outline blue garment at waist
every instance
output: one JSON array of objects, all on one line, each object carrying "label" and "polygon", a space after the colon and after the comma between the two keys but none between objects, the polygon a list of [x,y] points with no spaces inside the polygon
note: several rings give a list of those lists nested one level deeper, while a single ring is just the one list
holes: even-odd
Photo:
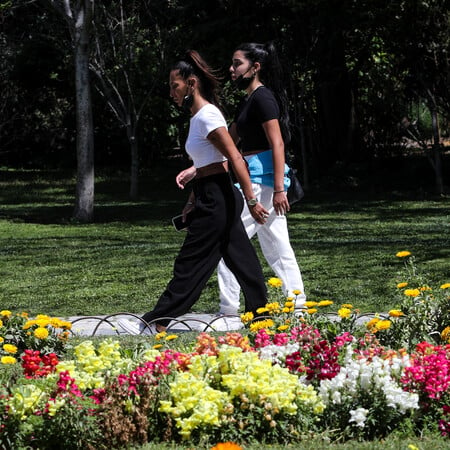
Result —
[{"label": "blue garment at waist", "polygon": [[[252,183],[262,184],[274,188],[274,179],[273,154],[272,150],[268,150],[253,155],[245,156],[248,166]],[[288,165],[285,163],[284,172],[284,189],[287,190],[290,185],[290,180],[287,176],[289,169]]]}]

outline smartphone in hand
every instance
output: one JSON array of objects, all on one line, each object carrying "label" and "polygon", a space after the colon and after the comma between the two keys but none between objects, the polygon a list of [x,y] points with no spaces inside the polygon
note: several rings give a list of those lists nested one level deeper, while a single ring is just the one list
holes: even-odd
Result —
[{"label": "smartphone in hand", "polygon": [[181,214],[172,218],[172,222],[177,232],[186,231],[188,227],[192,220],[192,215],[190,214],[187,215],[186,220],[184,223],[182,214]]}]

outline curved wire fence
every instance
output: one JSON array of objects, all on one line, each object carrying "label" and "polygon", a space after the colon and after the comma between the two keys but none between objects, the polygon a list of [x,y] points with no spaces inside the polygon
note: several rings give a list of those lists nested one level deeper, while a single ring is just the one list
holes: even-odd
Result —
[{"label": "curved wire fence", "polygon": [[[132,319],[138,324],[142,324],[140,334],[149,334],[144,331],[150,329],[150,325],[162,319],[170,320],[170,324],[166,328],[166,332],[203,332],[226,331],[236,331],[244,327],[243,323],[239,324],[240,316],[232,314],[224,315],[191,314],[187,316],[175,317],[162,317],[147,323],[140,315],[127,312],[120,312],[102,316],[88,316],[78,317],[72,320],[72,333],[75,334],[81,330],[81,334],[93,337],[99,335],[111,334],[119,336],[126,334],[116,322],[118,318],[124,318]],[[375,316],[380,317],[388,317],[387,315],[371,313],[363,313],[352,319],[351,326],[357,325],[366,322]],[[337,321],[341,318],[335,313],[324,313],[320,314],[332,321]],[[259,316],[257,320],[272,318],[269,316]],[[227,319],[234,319],[234,322],[227,323]],[[301,315],[302,311],[297,314]]]}]

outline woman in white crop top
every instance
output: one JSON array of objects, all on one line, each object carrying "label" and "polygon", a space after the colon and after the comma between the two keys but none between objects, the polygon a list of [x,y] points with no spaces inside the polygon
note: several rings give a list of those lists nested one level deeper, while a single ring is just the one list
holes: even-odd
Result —
[{"label": "woman in white crop top", "polygon": [[244,203],[242,195],[234,185],[228,172],[228,162],[232,166],[248,204],[252,205],[253,218],[263,224],[269,212],[256,200],[245,163],[228,132],[226,121],[217,106],[218,102],[217,96],[218,80],[211,69],[196,51],[189,51],[184,58],[176,63],[170,72],[170,95],[177,105],[189,111],[191,115],[189,132],[185,149],[192,159],[195,176],[192,182],[193,188],[183,212],[184,219],[189,212],[190,218],[187,235],[174,264],[174,275],[152,311],[145,314],[139,324],[126,320],[118,320],[119,327],[132,334],[153,334],[164,330],[173,318],[187,313],[199,297],[204,287],[222,258],[238,280],[244,294],[246,311],[256,312],[258,308],[265,306],[267,299],[266,285],[260,263],[240,218]]},{"label": "woman in white crop top", "polygon": [[[236,48],[233,54],[230,70],[232,80],[238,89],[246,91],[247,96],[240,104],[234,120],[230,127],[230,134],[235,143],[239,143],[248,165],[254,193],[260,203],[270,212],[263,224],[255,216],[252,205],[244,208],[241,218],[250,238],[257,234],[262,252],[270,266],[283,283],[283,291],[287,297],[295,297],[296,308],[302,308],[306,299],[301,271],[290,241],[286,213],[290,208],[286,193],[288,185],[285,175],[288,168],[285,162],[284,136],[288,136],[289,125],[284,87],[280,74],[282,69],[273,43],[262,44],[256,43],[243,43]],[[220,314],[231,315],[237,314],[240,307],[240,285],[225,263],[220,261],[217,272],[220,291]],[[178,173],[177,184],[182,187],[196,172],[191,168]]]}]

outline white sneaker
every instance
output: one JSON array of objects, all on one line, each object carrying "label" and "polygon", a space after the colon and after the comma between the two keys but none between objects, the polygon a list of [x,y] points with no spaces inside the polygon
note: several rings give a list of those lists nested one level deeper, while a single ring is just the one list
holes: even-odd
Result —
[{"label": "white sneaker", "polygon": [[122,318],[117,321],[118,326],[127,333],[131,335],[142,335],[140,334],[149,335],[154,335],[158,333],[155,322],[147,325],[142,322],[138,324],[128,319]]},{"label": "white sneaker", "polygon": [[211,327],[216,331],[235,331],[243,328],[244,325],[239,317],[233,316],[222,316],[218,316],[210,322]]}]

